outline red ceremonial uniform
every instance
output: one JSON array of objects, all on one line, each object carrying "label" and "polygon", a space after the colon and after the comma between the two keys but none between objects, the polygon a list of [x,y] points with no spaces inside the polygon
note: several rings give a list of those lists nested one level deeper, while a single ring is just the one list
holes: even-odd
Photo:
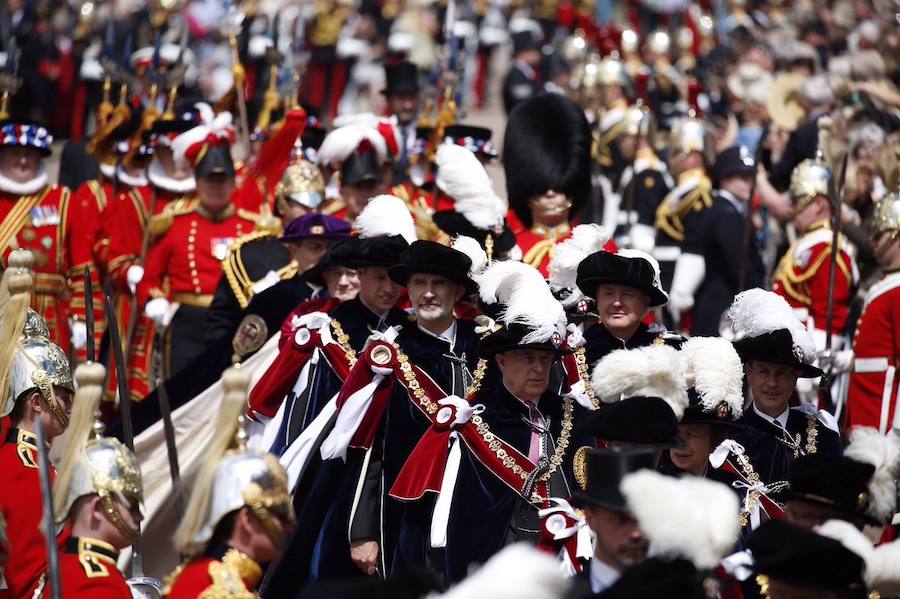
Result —
[{"label": "red ceremonial uniform", "polygon": [[[826,221],[814,226],[791,246],[779,263],[773,275],[773,291],[784,297],[794,309],[799,319],[806,323],[811,332],[816,330],[823,331],[827,325],[827,313],[830,261],[833,233]],[[855,260],[855,250],[848,240],[842,235],[839,242],[840,250],[837,261],[838,271],[835,277],[832,334],[841,335],[844,331],[854,287],[858,280],[858,272]],[[814,339],[824,337],[814,333]]]},{"label": "red ceremonial uniform", "polygon": [[894,271],[872,286],[866,296],[864,309],[859,319],[853,344],[854,358],[850,378],[847,409],[848,425],[852,427],[859,426],[874,427],[885,433],[891,430],[900,391],[898,385],[897,369],[900,364],[900,272]]},{"label": "red ceremonial uniform", "polygon": [[[132,594],[124,576],[117,568],[118,551],[105,542],[89,538],[70,537],[59,555],[60,565],[60,577],[62,588],[61,596],[67,599],[132,599]],[[49,585],[45,585],[42,597],[49,597]]]},{"label": "red ceremonial uniform", "polygon": [[[69,319],[81,321],[85,320],[85,290],[83,272],[85,266],[89,267],[94,288],[99,294],[101,287],[93,257],[96,228],[100,216],[96,201],[86,197],[75,199],[67,188],[49,184],[33,194],[25,195],[0,191],[0,267],[5,267],[10,252],[15,249],[28,249],[34,256],[34,290],[32,306],[46,321],[50,330],[51,340],[62,348],[65,353],[70,353],[70,335]],[[94,301],[94,318],[96,323],[103,323],[103,304]],[[86,355],[83,348],[75,356],[83,361]]]},{"label": "red ceremonial uniform", "polygon": [[[521,253],[521,261],[537,268],[545,278],[549,277],[549,265],[554,253],[555,245],[571,237],[571,226],[567,222],[552,229],[538,225],[534,225],[529,229],[521,221],[512,209],[507,212],[507,222],[510,228],[515,235],[517,246]],[[617,252],[617,246],[611,238],[602,249],[613,253]]]},{"label": "red ceremonial uniform", "polygon": [[[249,557],[233,548],[228,548],[224,555],[213,557],[198,557],[172,573],[173,582],[165,594],[168,599],[196,599],[202,595],[206,597],[238,597],[243,599],[249,597],[257,597],[255,590],[262,576],[262,571],[259,565]],[[236,584],[238,580],[243,584]]]},{"label": "red ceremonial uniform", "polygon": [[[43,533],[40,528],[42,513],[42,503],[38,468],[37,441],[34,435],[12,427],[7,432],[0,450],[0,510],[5,518],[10,551],[4,574],[9,591],[0,591],[0,597],[9,597],[13,599],[29,598],[39,579],[46,569],[47,556]],[[50,466],[51,480],[55,479],[55,470]],[[63,541],[65,532],[58,538]]]}]

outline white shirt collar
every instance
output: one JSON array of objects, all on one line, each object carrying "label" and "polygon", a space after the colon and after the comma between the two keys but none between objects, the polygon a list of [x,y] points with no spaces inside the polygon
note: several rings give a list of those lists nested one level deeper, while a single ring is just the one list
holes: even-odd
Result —
[{"label": "white shirt collar", "polygon": [[753,403],[753,410],[760,416],[770,422],[777,425],[786,430],[789,412],[789,408],[786,408],[779,416],[774,418],[764,413],[758,409],[755,403]]},{"label": "white shirt collar", "polygon": [[735,207],[739,213],[743,215],[745,212],[745,208],[744,204],[731,193],[722,189],[718,190],[719,195],[725,199]]},{"label": "white shirt collar", "polygon": [[590,568],[589,577],[591,588],[594,593],[602,592],[614,584],[621,577],[621,572],[613,568],[594,556],[590,561]]},{"label": "white shirt collar", "polygon": [[449,342],[451,351],[452,351],[455,344],[457,325],[455,317],[448,328],[439,335],[437,335],[426,329],[417,321],[418,326],[421,331],[431,336]]}]

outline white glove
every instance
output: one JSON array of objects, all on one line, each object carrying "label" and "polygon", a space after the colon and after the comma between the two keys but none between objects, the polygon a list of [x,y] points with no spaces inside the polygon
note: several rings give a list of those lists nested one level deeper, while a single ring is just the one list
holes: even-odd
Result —
[{"label": "white glove", "polygon": [[680,319],[682,313],[692,308],[694,304],[694,294],[699,287],[705,275],[705,260],[700,254],[683,253],[677,258],[667,309],[676,321]]},{"label": "white glove", "polygon": [[844,373],[850,370],[853,362],[854,354],[852,349],[847,349],[843,350],[831,351],[824,350],[817,352],[818,363],[819,367],[827,372],[830,371],[834,374]]},{"label": "white glove", "polygon": [[630,247],[651,254],[655,246],[655,238],[656,232],[653,227],[640,223],[636,223],[631,226],[630,233]]},{"label": "white glove", "polygon": [[137,284],[142,280],[144,272],[143,267],[135,264],[129,267],[126,273],[127,284],[132,293],[135,293]]},{"label": "white glove", "polygon": [[171,321],[174,314],[171,303],[166,298],[156,298],[149,301],[145,307],[145,315],[159,326],[164,327],[168,326]]},{"label": "white glove", "polygon": [[83,321],[74,321],[70,320],[71,342],[74,349],[79,350],[85,347],[87,343],[87,324]]}]

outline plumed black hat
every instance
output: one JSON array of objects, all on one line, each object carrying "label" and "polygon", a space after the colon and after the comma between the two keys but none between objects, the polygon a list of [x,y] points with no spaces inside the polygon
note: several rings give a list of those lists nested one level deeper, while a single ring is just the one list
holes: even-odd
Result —
[{"label": "plumed black hat", "polygon": [[477,284],[468,276],[472,266],[472,260],[465,254],[453,248],[432,241],[422,240],[416,240],[399,256],[399,262],[389,269],[389,276],[396,283],[406,287],[410,278],[415,273],[424,273],[437,275],[448,279],[464,287],[468,295],[477,291]]},{"label": "plumed black hat", "polygon": [[552,190],[565,194],[573,204],[571,214],[576,214],[584,204],[591,189],[590,168],[591,135],[588,123],[582,109],[570,98],[557,94],[540,94],[518,104],[509,116],[504,138],[503,159],[509,203],[524,225],[530,226],[532,221],[528,200]]}]

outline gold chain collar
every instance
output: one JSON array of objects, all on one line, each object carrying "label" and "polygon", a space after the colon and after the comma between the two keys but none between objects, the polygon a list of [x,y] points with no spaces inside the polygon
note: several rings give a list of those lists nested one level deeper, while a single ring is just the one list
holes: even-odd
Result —
[{"label": "gold chain collar", "polygon": [[332,330],[335,338],[338,344],[344,351],[350,368],[354,366],[358,358],[355,350],[349,345],[349,335],[345,333],[340,322],[336,319],[332,318],[330,324]]}]

